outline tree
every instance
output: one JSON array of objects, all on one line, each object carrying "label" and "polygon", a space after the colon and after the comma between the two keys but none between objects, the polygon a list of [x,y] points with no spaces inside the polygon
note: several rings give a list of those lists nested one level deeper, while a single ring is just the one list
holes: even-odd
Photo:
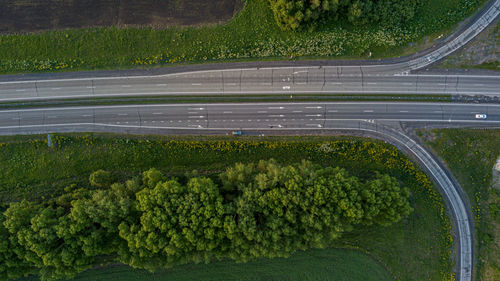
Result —
[{"label": "tree", "polygon": [[18,243],[16,243],[16,239],[9,233],[8,229],[4,226],[5,216],[0,212],[0,280],[16,279],[22,276],[26,276],[34,272],[34,269],[31,264],[26,261],[23,256],[17,255],[23,252]]},{"label": "tree", "polygon": [[277,23],[283,30],[294,30],[300,27],[301,25],[313,22],[325,14],[334,13],[337,9],[339,5],[339,0],[269,0]]},{"label": "tree", "polygon": [[133,266],[154,270],[159,267],[170,267],[174,265],[189,262],[209,261],[212,256],[222,256],[224,251],[224,240],[225,236],[222,226],[224,219],[224,207],[222,203],[223,199],[219,193],[219,188],[210,179],[197,177],[189,180],[188,184],[184,186],[174,180],[170,180],[163,182],[157,182],[154,188],[147,188],[137,193],[137,207],[140,214],[140,221],[136,223],[130,223],[124,222],[120,224],[119,229],[120,236],[128,242],[130,254],[120,258]]},{"label": "tree", "polygon": [[75,242],[74,237],[63,237],[58,231],[58,223],[65,220],[65,208],[59,207],[36,205],[30,202],[24,201],[21,202],[12,204],[5,212],[5,220],[4,224],[10,233],[11,243],[15,245],[19,245],[16,252],[17,256],[21,257],[31,265],[39,270],[42,280],[66,278],[71,278],[77,273],[89,268],[94,260],[84,254]]},{"label": "tree", "polygon": [[154,188],[157,183],[165,179],[162,173],[158,170],[154,168],[152,168],[143,173],[143,179],[142,177],[143,183],[144,185],[150,187],[150,188]]},{"label": "tree", "polygon": [[269,0],[275,19],[279,27],[284,30],[295,30],[307,26],[313,26],[318,23],[320,19],[331,18],[339,20],[346,20],[354,25],[380,24],[384,26],[389,26],[404,24],[413,18],[421,0]]},{"label": "tree", "polygon": [[383,175],[377,174],[376,178],[365,183],[364,187],[361,192],[363,199],[363,207],[365,214],[364,223],[369,225],[375,223],[382,225],[389,225],[392,223],[399,221],[410,214],[413,209],[409,205],[408,198],[410,194],[408,188],[404,187],[400,187],[396,179],[387,175]]}]

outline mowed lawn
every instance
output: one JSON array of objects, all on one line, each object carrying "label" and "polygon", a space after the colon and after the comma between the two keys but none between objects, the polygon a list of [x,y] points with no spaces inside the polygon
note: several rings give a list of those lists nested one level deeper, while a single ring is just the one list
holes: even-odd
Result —
[{"label": "mowed lawn", "polygon": [[340,280],[345,281],[388,281],[393,279],[387,270],[369,256],[358,251],[352,250],[328,248],[330,249],[314,249],[303,252],[299,252],[287,259],[280,258],[270,259],[262,259],[242,264],[231,262],[217,262],[209,264],[186,265],[175,267],[169,270],[152,273],[142,270],[135,270],[126,266],[120,266],[91,270],[81,274],[73,281],[112,281],[116,280],[131,281],[175,281],[179,280],[202,281],[210,280],[227,281],[283,280],[296,281]]},{"label": "mowed lawn", "polygon": [[[475,12],[487,0],[423,0],[413,19],[405,25],[385,27],[374,25],[354,27],[332,19],[326,20],[314,30],[305,30],[294,32],[281,31],[276,24],[267,0],[246,0],[244,9],[228,23],[214,26],[182,27],[172,27],[161,29],[132,27],[128,28],[106,27],[75,29],[42,32],[34,34],[15,34],[0,36],[0,74],[9,73],[84,70],[94,69],[139,68],[157,66],[176,65],[180,63],[196,63],[270,59],[270,60],[295,58],[360,58],[364,59],[390,57],[407,54],[432,45],[435,39],[443,36],[457,23]],[[188,0],[176,1],[180,3]]]},{"label": "mowed lawn", "polygon": [[[305,159],[324,166],[338,166],[347,169],[351,174],[365,178],[377,171],[393,175],[410,188],[412,195],[410,199],[414,212],[400,222],[387,227],[359,227],[353,232],[347,234],[330,246],[337,248],[354,248],[366,253],[398,280],[447,280],[453,277],[451,256],[452,244],[450,225],[442,199],[435,188],[407,158],[395,148],[383,142],[364,138],[335,136],[313,137],[224,137],[190,136],[180,137],[158,136],[127,136],[107,134],[57,134],[52,136],[54,147],[47,147],[47,135],[0,137],[0,202],[6,203],[23,199],[40,200],[63,193],[64,187],[72,183],[82,187],[89,187],[88,174],[98,169],[108,169],[120,180],[134,176],[152,167],[162,170],[166,175],[181,178],[188,172],[196,169],[200,175],[210,176],[237,162],[253,162],[263,159],[275,158],[279,163],[292,164]],[[256,268],[269,264],[269,260],[255,261]],[[107,268],[111,279],[120,280],[113,273],[116,268]],[[326,269],[314,274],[329,274]],[[281,280],[262,276],[263,280]],[[359,271],[363,272],[365,266],[358,266]],[[347,257],[338,258],[347,262]]]}]

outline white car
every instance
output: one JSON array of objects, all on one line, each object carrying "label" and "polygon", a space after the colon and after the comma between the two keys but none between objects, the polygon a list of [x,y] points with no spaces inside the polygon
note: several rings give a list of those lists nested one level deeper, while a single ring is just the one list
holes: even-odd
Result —
[{"label": "white car", "polygon": [[475,119],[487,119],[487,115],[485,114],[475,114]]}]

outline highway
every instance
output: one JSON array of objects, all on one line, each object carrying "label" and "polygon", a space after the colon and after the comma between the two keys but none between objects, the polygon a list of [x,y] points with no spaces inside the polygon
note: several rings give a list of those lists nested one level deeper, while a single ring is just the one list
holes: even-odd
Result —
[{"label": "highway", "polygon": [[286,95],[301,94],[333,94],[337,93],[368,94],[442,94],[482,95],[500,96],[500,76],[452,75],[424,75],[420,74],[398,75],[375,72],[371,73],[364,68],[376,69],[376,67],[354,67],[341,66],[337,67],[319,67],[219,70],[166,75],[153,77],[133,77],[77,79],[0,82],[0,101],[31,100],[39,100],[59,98],[85,98],[100,97],[176,95],[229,95],[262,94]]},{"label": "highway", "polygon": [[[352,103],[252,103],[230,104],[167,104],[79,107],[10,110],[0,111],[0,134],[14,134],[19,133],[21,129],[40,128],[50,131],[57,127],[66,127],[86,125],[98,126],[171,128],[180,129],[190,128],[209,129],[249,129],[254,130],[280,128],[297,129],[336,128],[341,124],[379,123],[396,122],[444,122],[451,123],[500,125],[500,105],[470,105],[447,103],[369,103],[356,102]],[[474,118],[476,114],[487,114],[487,119],[483,120]]]}]

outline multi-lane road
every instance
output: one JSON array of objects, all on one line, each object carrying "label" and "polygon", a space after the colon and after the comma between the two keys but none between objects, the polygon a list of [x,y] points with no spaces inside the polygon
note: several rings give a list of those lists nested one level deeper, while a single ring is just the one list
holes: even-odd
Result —
[{"label": "multi-lane road", "polygon": [[[486,125],[500,125],[500,105],[469,105],[449,103],[367,103],[356,102],[352,103],[272,103],[208,104],[165,104],[52,108],[34,109],[24,109],[0,111],[0,134],[14,134],[24,131],[54,131],[59,127],[90,126],[134,128],[187,129],[193,128],[206,129],[225,129],[230,130],[243,129],[248,130],[271,129],[298,129],[339,128],[339,126],[353,126],[358,127],[365,123],[410,122],[422,122],[433,123],[438,122]],[[487,119],[477,119],[475,114],[487,114]]]},{"label": "multi-lane road", "polygon": [[64,98],[83,98],[119,96],[218,95],[228,95],[261,94],[274,95],[351,93],[356,94],[438,94],[482,95],[500,96],[500,75],[479,76],[475,75],[447,75],[399,74],[379,72],[377,66],[328,66],[326,67],[298,67],[218,70],[171,74],[159,76],[145,76],[71,79],[0,82],[0,101],[57,99]]}]

